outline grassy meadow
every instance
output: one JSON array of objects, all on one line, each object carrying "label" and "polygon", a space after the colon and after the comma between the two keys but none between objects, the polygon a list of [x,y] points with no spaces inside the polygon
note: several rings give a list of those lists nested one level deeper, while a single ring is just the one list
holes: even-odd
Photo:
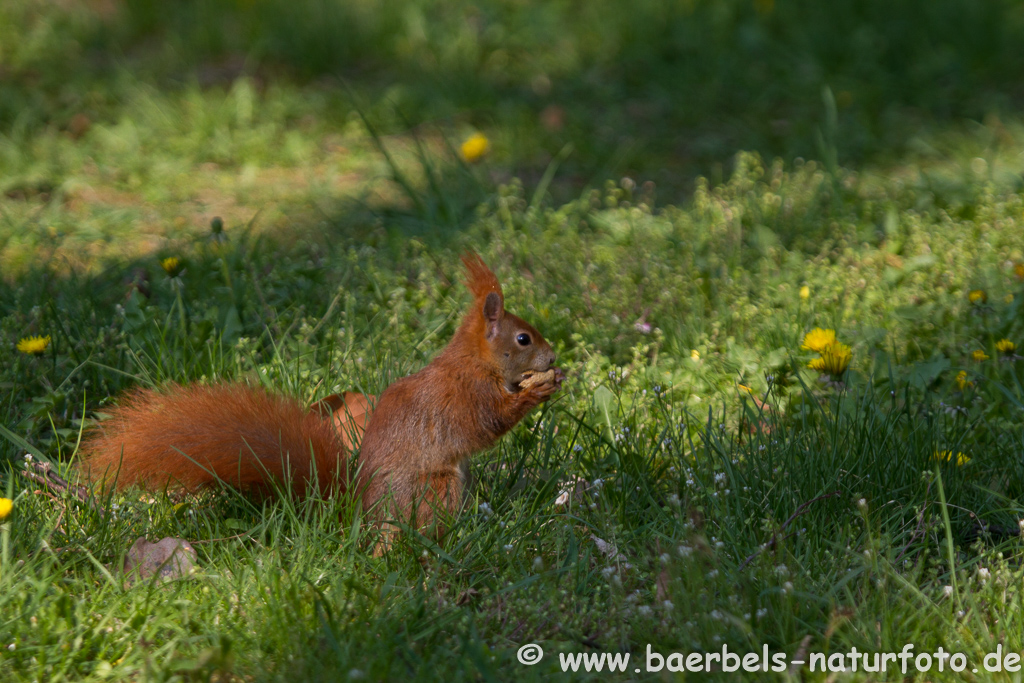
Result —
[{"label": "grassy meadow", "polygon": [[[788,663],[785,671],[689,673],[710,680],[1019,680],[1019,673],[982,668],[986,653],[1024,653],[1024,123],[1024,14],[1018,2],[737,0],[544,2],[436,0],[209,0],[7,0],[0,9],[0,678],[13,681],[566,680],[558,654],[630,653],[627,671],[571,673],[580,680],[683,680],[687,673],[645,670],[646,653],[783,652],[792,660],[817,652],[963,652],[966,671],[824,673]],[[22,478],[26,452],[73,479],[80,438],[129,387],[242,380],[311,402],[346,389],[375,394],[443,349],[468,301],[457,256],[476,249],[502,280],[508,309],[533,323],[553,346],[568,376],[563,391],[472,463],[475,482],[465,509],[440,544],[411,533],[379,559],[351,495],[254,501],[230,491],[96,493],[95,506]],[[117,570],[134,540],[184,537],[198,550],[197,572],[187,580],[125,584]],[[545,657],[530,667],[516,658],[524,644],[541,644]],[[461,144],[476,133],[488,139],[480,159]]]}]

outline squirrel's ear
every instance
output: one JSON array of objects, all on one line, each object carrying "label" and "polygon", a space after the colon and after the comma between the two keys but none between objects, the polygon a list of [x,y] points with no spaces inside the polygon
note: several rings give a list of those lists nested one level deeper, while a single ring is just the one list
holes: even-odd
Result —
[{"label": "squirrel's ear", "polygon": [[487,338],[490,339],[496,335],[498,330],[498,324],[503,314],[503,304],[501,296],[495,292],[489,292],[486,297],[483,306],[483,315],[486,322],[487,332]]}]

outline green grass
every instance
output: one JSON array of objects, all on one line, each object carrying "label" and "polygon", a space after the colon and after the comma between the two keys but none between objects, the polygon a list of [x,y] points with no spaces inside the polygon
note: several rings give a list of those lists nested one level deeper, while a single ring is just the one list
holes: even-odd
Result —
[{"label": "green grass", "polygon": [[[628,674],[577,674],[595,680],[642,679],[646,645],[659,652],[797,651],[962,651],[977,668],[990,650],[1023,652],[1020,518],[1024,518],[1024,362],[996,349],[1002,338],[1024,347],[1024,126],[1012,115],[1021,23],[1016,5],[842,3],[829,13],[810,3],[477,3],[255,3],[247,14],[228,2],[62,6],[18,1],[0,10],[0,159],[0,426],[0,496],[15,500],[0,528],[0,675],[11,680],[531,680],[562,678],[557,652],[630,652]],[[569,374],[563,393],[474,461],[471,499],[440,546],[411,533],[381,559],[349,496],[253,502],[226,490],[190,497],[136,491],[100,498],[109,518],[67,496],[48,496],[19,476],[25,443],[63,468],[74,466],[79,435],[126,387],[231,378],[261,384],[310,402],[346,388],[374,393],[429,361],[453,332],[468,298],[459,282],[458,254],[478,250],[504,283],[508,308],[541,329]],[[199,550],[199,573],[190,580],[125,588],[114,570],[137,537],[185,537]],[[822,381],[800,341],[814,327],[834,328],[854,355],[841,383]],[[495,147],[482,165],[460,163],[457,142],[480,128]],[[16,342],[33,334],[53,338],[41,357],[17,352]],[[537,667],[517,663],[517,648],[534,641],[548,653]],[[185,271],[172,279],[159,264],[172,255]],[[567,116],[562,128],[544,122],[554,104]],[[210,230],[214,215],[225,218],[224,240]],[[852,681],[903,678],[857,673]],[[932,671],[917,680],[958,679]]]}]

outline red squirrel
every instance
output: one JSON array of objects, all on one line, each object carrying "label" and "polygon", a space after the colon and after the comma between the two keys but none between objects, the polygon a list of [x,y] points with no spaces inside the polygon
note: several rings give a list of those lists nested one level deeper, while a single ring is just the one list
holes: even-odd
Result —
[{"label": "red squirrel", "polygon": [[[115,481],[119,489],[134,484],[152,489],[171,487],[193,490],[222,481],[241,490],[269,492],[268,479],[292,479],[299,493],[310,483],[327,492],[355,485],[364,509],[379,523],[389,519],[409,523],[436,536],[442,532],[434,510],[455,514],[462,505],[469,456],[494,444],[530,411],[559,390],[566,375],[554,366],[555,352],[534,327],[506,311],[500,282],[478,255],[462,256],[474,301],[447,347],[423,369],[393,383],[380,395],[371,411],[365,396],[348,392],[324,400],[309,412],[298,401],[238,383],[174,386],[164,390],[138,389],[128,395],[85,440],[82,472],[92,481]],[[358,474],[348,476],[349,455],[358,444]]]}]

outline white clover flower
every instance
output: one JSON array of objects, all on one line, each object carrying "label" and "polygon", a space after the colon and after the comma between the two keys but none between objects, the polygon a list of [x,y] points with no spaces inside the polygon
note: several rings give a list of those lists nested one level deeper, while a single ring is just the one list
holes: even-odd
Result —
[{"label": "white clover flower", "polygon": [[688,545],[680,545],[677,549],[680,556],[685,558],[691,555],[693,551],[692,547]]},{"label": "white clover flower", "polygon": [[611,578],[612,576],[616,574],[616,568],[612,566],[609,566],[602,569],[601,572],[602,576],[607,580]]},{"label": "white clover flower", "polygon": [[670,557],[668,553],[662,553],[659,558],[662,564],[668,564],[670,560]]},{"label": "white clover flower", "polygon": [[977,575],[979,580],[983,582],[988,581],[991,577],[990,569],[982,567],[977,570]]},{"label": "white clover flower", "polygon": [[507,552],[512,552],[513,548],[515,547],[511,544],[507,544],[503,546],[503,549]]},{"label": "white clover flower", "polygon": [[716,569],[709,571],[706,575],[706,579],[712,580],[718,577],[719,573],[720,572]]},{"label": "white clover flower", "polygon": [[777,576],[781,578],[788,576],[789,572],[787,565],[781,564],[775,567],[774,571]]},{"label": "white clover flower", "polygon": [[792,592],[794,588],[793,583],[788,581],[783,584],[782,588],[783,592],[788,594]]},{"label": "white clover flower", "polygon": [[544,567],[544,563],[542,557],[538,556],[534,558],[532,565],[534,571],[541,571]]},{"label": "white clover flower", "polygon": [[670,611],[674,609],[674,604],[669,600],[664,600],[662,604],[662,606],[665,610]]},{"label": "white clover flower", "polygon": [[953,588],[951,585],[947,585],[943,587],[943,593],[946,598],[952,597],[953,593]]},{"label": "white clover flower", "polygon": [[756,616],[759,620],[760,619],[764,618],[767,614],[768,612],[767,608],[761,608],[757,610],[756,611]]},{"label": "white clover flower", "polygon": [[479,512],[486,517],[493,515],[493,510],[490,505],[486,502],[481,502],[478,507]]},{"label": "white clover flower", "polygon": [[726,474],[723,472],[719,472],[714,475],[714,480],[716,484],[723,484],[726,480]]},{"label": "white clover flower", "polygon": [[719,549],[723,548],[726,544],[722,541],[717,541],[714,546],[718,549]]},{"label": "white clover flower", "polygon": [[865,498],[860,498],[857,502],[857,506],[860,511],[865,512],[867,511],[868,506],[867,502]]},{"label": "white clover flower", "polygon": [[642,616],[650,616],[652,612],[651,607],[647,605],[643,605],[637,608],[638,613]]},{"label": "white clover flower", "polygon": [[668,496],[668,503],[674,507],[678,507],[681,503],[680,499],[678,494],[673,493]]},{"label": "white clover flower", "polygon": [[721,620],[723,617],[723,613],[718,610],[712,610],[709,615],[712,619],[717,620]]}]

